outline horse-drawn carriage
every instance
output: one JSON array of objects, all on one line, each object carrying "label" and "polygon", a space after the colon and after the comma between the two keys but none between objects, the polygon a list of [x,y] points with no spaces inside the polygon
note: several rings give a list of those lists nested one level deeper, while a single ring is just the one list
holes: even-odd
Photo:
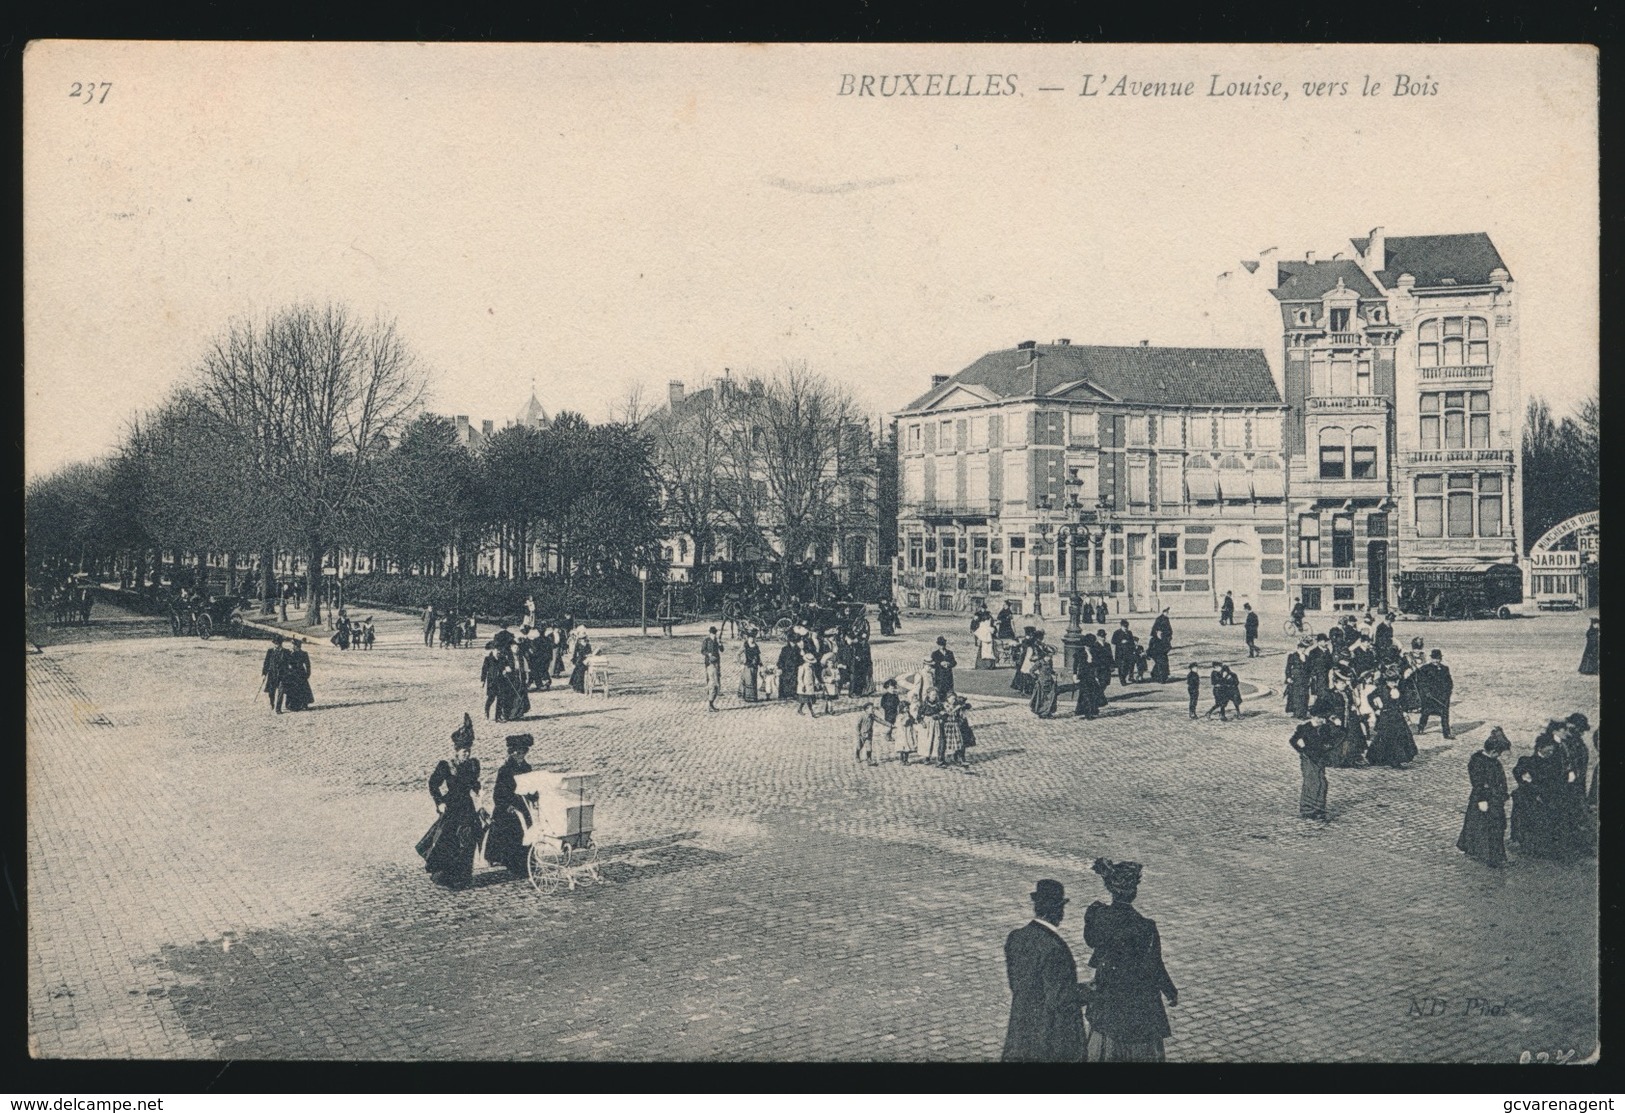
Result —
[{"label": "horse-drawn carriage", "polygon": [[223,632],[232,637],[242,637],[246,631],[245,616],[241,600],[230,596],[208,597],[193,596],[187,599],[174,598],[169,605],[169,618],[172,635],[194,634],[205,641],[215,633]]},{"label": "horse-drawn carriage", "polygon": [[722,617],[732,635],[752,629],[758,636],[777,641],[781,640],[798,624],[817,631],[834,630],[847,639],[866,636],[870,630],[866,605],[860,602],[847,601],[753,608],[744,600],[731,599],[725,603]]}]

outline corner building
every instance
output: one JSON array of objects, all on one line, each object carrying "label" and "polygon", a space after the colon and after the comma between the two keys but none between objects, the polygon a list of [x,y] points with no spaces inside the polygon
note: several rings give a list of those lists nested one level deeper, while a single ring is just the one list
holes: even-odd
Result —
[{"label": "corner building", "polygon": [[1517,458],[1520,428],[1517,322],[1512,279],[1487,234],[1479,233],[1389,238],[1381,228],[1351,242],[1351,256],[1277,263],[1273,273],[1284,331],[1289,503],[1290,587],[1312,613],[1391,607],[1413,613],[1451,610],[1487,578],[1516,580],[1521,487]]},{"label": "corner building", "polygon": [[[1070,555],[1076,552],[1078,594],[1107,601],[1113,613],[1147,613],[1169,606],[1177,613],[1212,613],[1225,591],[1263,611],[1283,611],[1286,605],[1284,405],[1260,349],[1083,346],[1060,340],[1046,346],[1030,341],[986,355],[955,375],[933,375],[932,388],[896,414],[900,491],[894,596],[907,608],[954,612],[1009,603],[1017,613],[1061,620],[1071,588]],[[1066,529],[1073,495],[1086,527],[1073,534]]]}]

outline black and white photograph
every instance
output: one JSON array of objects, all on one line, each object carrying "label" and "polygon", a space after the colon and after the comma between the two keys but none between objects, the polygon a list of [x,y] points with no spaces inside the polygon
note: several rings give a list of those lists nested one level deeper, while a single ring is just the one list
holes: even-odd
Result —
[{"label": "black and white photograph", "polygon": [[24,574],[27,1054],[37,1061],[771,1063],[1182,1064],[1574,1064],[1599,1062],[1599,57],[1592,46],[239,42],[45,39],[23,56]]}]

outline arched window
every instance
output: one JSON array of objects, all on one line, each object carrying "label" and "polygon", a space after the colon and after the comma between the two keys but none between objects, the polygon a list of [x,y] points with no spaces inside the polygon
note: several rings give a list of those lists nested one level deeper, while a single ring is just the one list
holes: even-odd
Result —
[{"label": "arched window", "polygon": [[1379,479],[1378,429],[1368,426],[1354,428],[1352,436],[1349,475],[1350,479]]},{"label": "arched window", "polygon": [[1284,474],[1279,458],[1271,455],[1260,455],[1253,458],[1253,486],[1255,498],[1284,498]]},{"label": "arched window", "polygon": [[1345,429],[1335,426],[1328,426],[1321,429],[1319,435],[1319,479],[1342,479],[1347,477]]},{"label": "arched window", "polygon": [[1217,483],[1210,459],[1203,455],[1192,455],[1186,458],[1186,483],[1190,499],[1197,502],[1212,502],[1218,499]]},{"label": "arched window", "polygon": [[1234,501],[1251,499],[1252,494],[1244,462],[1240,456],[1231,454],[1221,458],[1218,467],[1218,491],[1221,499]]},{"label": "arched window", "polygon": [[1418,367],[1451,366],[1483,366],[1489,364],[1488,321],[1481,317],[1450,316],[1424,320],[1418,324]]}]

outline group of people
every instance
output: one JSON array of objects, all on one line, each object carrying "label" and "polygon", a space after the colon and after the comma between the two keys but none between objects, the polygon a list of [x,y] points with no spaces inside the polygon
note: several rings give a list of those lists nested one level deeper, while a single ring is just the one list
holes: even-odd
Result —
[{"label": "group of people", "polygon": [[58,626],[72,624],[89,625],[94,600],[91,587],[68,578],[50,586],[32,588],[30,601],[34,611],[40,614],[49,614],[51,624]]},{"label": "group of people", "polygon": [[[848,631],[835,628],[818,629],[798,622],[790,628],[774,662],[772,678],[778,701],[795,701],[798,714],[816,715],[819,701],[828,713],[834,700],[846,695],[861,697],[874,694],[873,652],[865,628]],[[740,697],[750,703],[767,697],[761,649],[752,630],[747,630],[740,652]]]},{"label": "group of people", "polygon": [[976,745],[974,731],[967,717],[972,704],[950,688],[938,688],[925,668],[914,674],[906,691],[893,678],[885,681],[878,702],[868,700],[861,706],[855,729],[856,739],[855,758],[874,767],[874,731],[879,727],[900,764],[907,765],[923,752],[922,763],[946,767],[968,767],[967,749]]},{"label": "group of people", "polygon": [[285,642],[284,635],[276,634],[265,654],[262,665],[262,690],[268,697],[269,704],[275,713],[306,711],[315,701],[310,681],[312,671],[310,658],[304,648],[304,638],[291,638],[291,649]]},{"label": "group of people", "polygon": [[456,648],[460,649],[474,644],[478,637],[478,619],[472,615],[460,616],[449,613],[441,614],[431,603],[423,609],[423,643],[427,648],[438,644],[441,649]]},{"label": "group of people", "polygon": [[1099,858],[1091,869],[1102,878],[1110,900],[1093,902],[1084,914],[1083,943],[1093,950],[1087,964],[1095,972],[1091,981],[1079,981],[1076,959],[1060,930],[1068,901],[1061,881],[1040,879],[1031,894],[1033,919],[1007,936],[1005,952],[1011,1007],[1002,1059],[1007,1062],[1159,1062],[1165,1060],[1165,1040],[1172,1034],[1164,1005],[1178,1006],[1179,994],[1163,962],[1158,925],[1134,907],[1144,868],[1139,863]]},{"label": "group of people", "polygon": [[341,606],[338,611],[335,621],[335,632],[330,639],[331,643],[341,650],[348,650],[352,648],[371,650],[375,642],[375,631],[372,618],[368,617],[353,621],[348,615],[346,608]]},{"label": "group of people", "polygon": [[505,621],[486,644],[479,677],[486,694],[485,715],[500,722],[522,719],[530,710],[529,692],[551,690],[554,679],[565,677],[565,664],[569,662],[568,684],[573,691],[584,694],[590,689],[589,674],[596,652],[585,624],[570,614],[558,621],[535,626],[527,619],[516,634]]},{"label": "group of people", "polygon": [[516,777],[533,770],[527,757],[535,742],[530,734],[509,735],[506,739],[507,756],[493,783],[489,813],[479,807],[481,766],[472,754],[474,731],[472,717],[465,712],[463,725],[451,734],[452,756],[437,763],[429,778],[428,787],[438,817],[415,846],[435,884],[458,890],[471,885],[475,855],[483,842],[486,863],[519,874],[526,873],[528,849],[524,842],[525,830],[533,818],[525,797],[517,791]]}]

